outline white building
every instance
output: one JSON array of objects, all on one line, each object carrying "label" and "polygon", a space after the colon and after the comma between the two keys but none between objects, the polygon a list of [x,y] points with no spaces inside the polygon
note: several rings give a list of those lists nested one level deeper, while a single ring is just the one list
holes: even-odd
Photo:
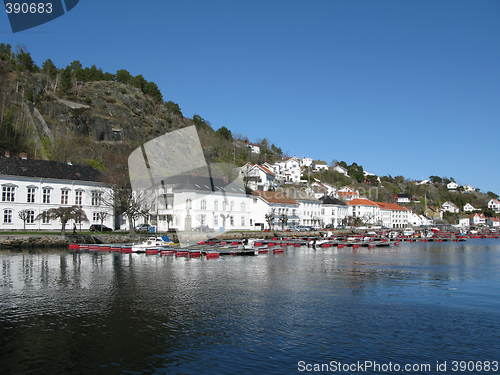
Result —
[{"label": "white building", "polygon": [[163,180],[157,194],[153,193],[149,195],[157,202],[151,205],[150,214],[150,220],[152,224],[157,226],[158,231],[165,231],[174,229],[179,231],[218,232],[230,230],[250,230],[253,226],[251,211],[251,200],[240,185],[226,185],[222,180],[208,177],[179,175]]},{"label": "white building", "polygon": [[306,190],[307,193],[314,196],[317,200],[325,196],[330,196],[335,197],[337,194],[337,189],[333,186],[329,184],[323,183],[316,179],[314,179],[316,180],[312,183],[310,185]]},{"label": "white building", "polygon": [[312,227],[316,229],[323,226],[321,212],[322,202],[318,200],[314,199],[296,199],[299,204],[298,214],[300,221],[300,225],[308,226]]},{"label": "white building", "polygon": [[312,163],[313,163],[313,159],[309,157],[304,157],[299,159],[300,166],[303,167],[308,168],[306,167],[311,167]]},{"label": "white building", "polygon": [[471,216],[470,217],[470,225],[485,225],[486,223],[486,217],[482,214],[477,213]]},{"label": "white building", "polygon": [[428,218],[424,215],[419,215],[411,211],[409,211],[408,216],[408,224],[415,227],[425,226],[429,226],[433,224],[432,220]]},{"label": "white building", "polygon": [[298,225],[300,220],[298,215],[299,203],[294,199],[287,197],[283,192],[263,191],[256,191],[252,192],[250,209],[253,229],[284,229]]},{"label": "white building", "polygon": [[459,209],[454,203],[447,201],[442,204],[441,208],[443,212],[458,213],[459,211]]},{"label": "white building", "polygon": [[300,163],[297,158],[289,158],[278,162],[272,165],[272,169],[275,174],[277,179],[282,182],[288,182],[299,183],[301,179],[301,172]]},{"label": "white building", "polygon": [[464,192],[475,192],[476,190],[476,188],[470,185],[463,185],[462,187]]},{"label": "white building", "polygon": [[345,202],[337,199],[330,196],[326,196],[321,199],[322,203],[321,208],[321,213],[322,221],[324,226],[332,226],[335,228],[344,225],[346,219],[349,213],[348,207]]},{"label": "white building", "polygon": [[253,190],[261,190],[265,191],[269,190],[273,190],[277,185],[276,177],[275,173],[263,165],[253,164],[248,163],[240,168],[240,173],[248,187]]},{"label": "white building", "polygon": [[344,175],[344,176],[349,177],[348,170],[340,165],[338,164],[336,164],[333,168],[333,170]]},{"label": "white building", "polygon": [[486,219],[486,223],[491,227],[496,228],[496,227],[500,227],[500,218],[492,217],[490,217]]},{"label": "white building", "polygon": [[378,202],[374,202],[379,206],[380,210],[380,215],[383,226],[387,228],[406,228],[409,223],[409,213],[410,211],[406,208],[394,203]]},{"label": "white building", "polygon": [[352,216],[354,218],[360,218],[364,224],[379,225],[381,224],[381,215],[380,208],[377,203],[374,202],[367,199],[354,199],[347,201],[349,216]]},{"label": "white building", "polygon": [[256,154],[260,154],[261,150],[260,149],[260,145],[253,143],[248,143],[247,146],[250,150],[251,152]]},{"label": "white building", "polygon": [[426,179],[416,182],[416,185],[427,185],[431,183],[431,181],[427,179]]},{"label": "white building", "polygon": [[410,203],[411,201],[411,197],[407,194],[398,194],[397,197],[397,203]]},{"label": "white building", "polygon": [[458,189],[459,185],[456,183],[452,181],[453,182],[448,183],[447,185],[447,189],[450,190],[454,190]]},{"label": "white building", "polygon": [[313,171],[316,172],[327,171],[329,168],[329,166],[324,162],[317,161],[312,164]]},{"label": "white building", "polygon": [[470,226],[470,219],[467,217],[463,218],[460,218],[459,217],[457,226],[461,228],[465,228]]},{"label": "white building", "polygon": [[[103,224],[114,230],[114,211],[110,200],[112,195],[109,186],[103,182],[103,176],[96,170],[88,166],[82,166],[50,161],[25,159],[13,157],[0,157],[0,184],[2,192],[0,203],[0,231],[23,230],[25,224],[26,230],[61,230],[61,220],[52,220],[41,215],[48,210],[53,208],[77,206],[81,207],[87,216],[88,221],[75,222],[71,221],[67,223],[66,229],[71,230],[76,223],[77,229],[87,229],[93,224]],[[25,220],[20,218],[20,212],[24,213]]]},{"label": "white building", "polygon": [[466,203],[463,207],[463,211],[466,212],[473,212],[479,210],[475,208],[469,203]]},{"label": "white building", "polygon": [[491,199],[488,203],[488,208],[492,209],[495,213],[500,213],[500,200],[496,199]]}]

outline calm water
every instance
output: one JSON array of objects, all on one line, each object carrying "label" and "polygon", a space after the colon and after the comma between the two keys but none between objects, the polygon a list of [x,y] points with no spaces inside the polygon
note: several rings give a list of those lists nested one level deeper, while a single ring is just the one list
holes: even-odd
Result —
[{"label": "calm water", "polygon": [[392,248],[371,250],[292,248],[286,254],[251,257],[225,257],[215,260],[192,260],[140,255],[73,253],[55,250],[26,253],[0,251],[0,374],[255,374],[298,374],[298,362],[323,363],[336,360],[348,363],[363,360],[404,363],[433,363],[437,360],[500,360],[500,240],[471,240],[465,243],[443,244],[410,244]]}]

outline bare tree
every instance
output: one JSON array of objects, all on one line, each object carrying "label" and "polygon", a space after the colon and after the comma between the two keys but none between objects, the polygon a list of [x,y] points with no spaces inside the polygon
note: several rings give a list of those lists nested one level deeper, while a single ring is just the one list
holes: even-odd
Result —
[{"label": "bare tree", "polygon": [[37,220],[44,218],[47,218],[55,220],[59,219],[61,222],[61,232],[65,233],[66,228],[66,224],[71,220],[89,221],[88,220],[85,213],[81,207],[77,206],[73,206],[69,207],[65,207],[53,208],[46,211],[38,215],[36,219]]},{"label": "bare tree", "polygon": [[142,192],[134,192],[131,188],[126,186],[114,185],[110,191],[102,197],[103,204],[114,209],[115,213],[119,215],[125,215],[129,223],[129,233],[135,233],[135,224],[137,219],[145,214],[145,207],[148,207],[147,194]]},{"label": "bare tree", "polygon": [[279,220],[281,224],[282,229],[283,231],[288,222],[288,215],[284,214],[282,214],[279,218]]},{"label": "bare tree", "polygon": [[269,213],[265,215],[265,219],[268,224],[269,228],[272,229],[273,227],[273,223],[275,218],[275,214],[272,212]]},{"label": "bare tree", "polygon": [[101,225],[101,232],[102,230],[104,221],[106,220],[109,215],[109,212],[103,211],[96,213],[98,219]]},{"label": "bare tree", "polygon": [[23,229],[26,230],[26,223],[32,213],[31,210],[28,210],[27,209],[19,211],[18,215],[19,217],[23,222]]}]

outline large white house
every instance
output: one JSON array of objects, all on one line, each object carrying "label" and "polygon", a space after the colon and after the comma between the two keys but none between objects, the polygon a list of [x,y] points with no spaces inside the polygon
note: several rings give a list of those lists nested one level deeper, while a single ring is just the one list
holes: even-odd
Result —
[{"label": "large white house", "polygon": [[336,164],[332,169],[337,172],[344,175],[344,176],[349,177],[347,169],[338,164]]},{"label": "large white house", "polygon": [[486,220],[487,225],[491,226],[489,227],[495,227],[493,228],[500,227],[500,218],[492,217],[488,217]]},{"label": "large white house", "polygon": [[330,196],[326,196],[321,199],[322,203],[321,208],[321,214],[323,225],[326,226],[330,225],[336,228],[340,226],[344,225],[346,217],[347,217],[349,212],[348,207],[345,202]]},{"label": "large white house", "polygon": [[318,200],[310,198],[312,199],[297,199],[299,206],[298,214],[300,219],[300,224],[306,226],[310,226],[314,228],[319,228],[323,226],[322,218],[321,213],[322,202]]},{"label": "large white house", "polygon": [[103,176],[96,170],[88,166],[72,165],[67,163],[12,157],[0,157],[0,185],[1,189],[0,210],[0,230],[8,231],[15,230],[22,230],[25,226],[27,230],[61,230],[61,224],[60,220],[53,220],[40,214],[52,208],[78,206],[82,208],[87,217],[88,221],[83,220],[79,222],[70,221],[66,226],[70,231],[75,223],[78,229],[87,229],[93,224],[103,224],[114,229],[114,211],[109,201],[112,195],[109,186],[103,182]]},{"label": "large white house", "polygon": [[[148,222],[156,226],[158,231],[165,231],[174,229],[178,231],[191,232],[220,232],[230,230],[247,230],[253,227],[251,215],[251,199],[246,195],[242,186],[238,184],[232,185],[227,185],[220,179],[198,176],[180,175],[178,176],[168,177],[161,181],[161,186],[154,192],[147,192],[149,213]],[[124,228],[130,227],[130,223],[124,222]]]},{"label": "large white house", "polygon": [[475,207],[471,205],[473,204],[467,203],[463,206],[463,211],[466,212],[473,212],[479,210],[475,208],[473,208]]},{"label": "large white house", "polygon": [[447,189],[450,190],[457,190],[459,186],[457,183],[452,181],[453,182],[448,183],[447,185]]},{"label": "large white house", "polygon": [[489,208],[496,212],[496,213],[500,213],[500,200],[496,199],[491,199],[488,203],[488,208]]},{"label": "large white house", "polygon": [[248,163],[240,168],[240,173],[248,187],[253,190],[264,190],[262,191],[272,190],[277,187],[276,177],[275,173],[263,165],[253,164]]},{"label": "large white house", "polygon": [[271,166],[274,172],[278,180],[282,182],[288,182],[299,183],[301,179],[301,169],[299,160],[296,158],[290,158],[277,162]]},{"label": "large white house", "polygon": [[443,212],[458,213],[459,211],[459,209],[454,203],[447,201],[442,204],[441,208]]},{"label": "large white house", "polygon": [[475,214],[470,216],[470,225],[485,225],[486,223],[486,217],[482,214],[477,213]]},{"label": "large white house", "polygon": [[394,203],[378,202],[374,202],[379,206],[380,210],[380,217],[382,222],[382,226],[389,228],[406,228],[409,223],[409,215],[410,211],[406,208]]},{"label": "large white house", "polygon": [[313,159],[309,157],[302,157],[304,158],[300,158],[299,161],[301,167],[310,167],[312,165],[313,161]]},{"label": "large white house", "polygon": [[313,171],[316,172],[326,171],[330,168],[329,167],[325,162],[317,161],[312,164]]},{"label": "large white house", "polygon": [[252,223],[253,229],[284,229],[298,225],[300,221],[298,214],[299,208],[299,204],[296,200],[289,197],[284,192],[264,191],[254,191],[252,193],[250,210],[251,210]]},{"label": "large white house", "polygon": [[374,224],[378,225],[381,224],[381,215],[380,208],[378,204],[370,200],[366,199],[353,199],[346,202],[349,208],[349,216],[352,216],[354,218],[360,218],[364,224]]}]

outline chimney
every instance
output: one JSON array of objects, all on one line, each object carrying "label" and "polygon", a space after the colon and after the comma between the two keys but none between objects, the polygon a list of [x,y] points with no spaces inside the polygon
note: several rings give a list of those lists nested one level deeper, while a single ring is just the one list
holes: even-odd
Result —
[{"label": "chimney", "polygon": [[27,160],[28,158],[28,154],[26,152],[23,152],[19,153],[19,158],[23,160]]},{"label": "chimney", "polygon": [[11,154],[10,155],[10,151],[6,151],[5,150],[4,155],[6,158],[10,158]]}]

